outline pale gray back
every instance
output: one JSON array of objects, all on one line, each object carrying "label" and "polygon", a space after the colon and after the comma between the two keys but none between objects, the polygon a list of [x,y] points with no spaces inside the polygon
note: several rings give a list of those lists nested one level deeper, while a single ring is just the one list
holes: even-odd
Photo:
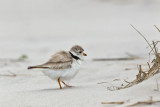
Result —
[{"label": "pale gray back", "polygon": [[73,63],[72,57],[69,52],[63,51],[59,51],[61,52],[58,52],[52,56],[50,60],[44,64],[38,66],[41,67],[49,67],[51,69],[58,69],[56,70],[60,69],[64,69],[71,68],[72,61]]}]

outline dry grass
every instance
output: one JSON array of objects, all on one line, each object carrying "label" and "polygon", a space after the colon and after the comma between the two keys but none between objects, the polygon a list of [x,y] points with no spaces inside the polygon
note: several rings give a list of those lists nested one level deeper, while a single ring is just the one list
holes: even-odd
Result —
[{"label": "dry grass", "polygon": [[[150,99],[146,101],[139,101],[131,105],[126,106],[128,107],[132,107],[140,105],[150,105],[155,103],[159,103],[160,101],[160,100],[154,101],[153,100],[151,96]],[[119,105],[130,102],[130,100],[127,100],[127,101],[113,102],[102,102],[102,104],[118,104]]]},{"label": "dry grass", "polygon": [[[151,48],[151,52],[153,52],[155,57],[155,59],[153,59],[152,64],[152,66],[148,61],[147,64],[149,69],[145,72],[142,68],[140,64],[138,67],[139,72],[136,76],[136,79],[131,82],[126,81],[128,84],[126,86],[119,88],[121,89],[130,87],[141,82],[150,78],[156,74],[160,72],[159,70],[160,68],[160,53],[158,51],[158,46],[157,48],[158,41],[154,42],[153,40],[152,44],[149,44],[148,40],[136,29],[132,26],[147,42]],[[158,29],[157,26],[156,28]]]},{"label": "dry grass", "polygon": [[152,98],[152,97],[147,101],[140,101],[126,107],[131,107],[139,105],[143,105],[141,104],[146,105],[150,105],[155,103],[159,103],[160,101],[160,100],[158,101],[153,101]]},{"label": "dry grass", "polygon": [[94,61],[123,61],[134,60],[141,59],[138,57],[126,57],[122,58],[98,58],[92,60]]},{"label": "dry grass", "polygon": [[[144,38],[146,37],[141,34],[143,33],[141,33],[132,25],[131,25],[145,40],[151,49],[151,51],[149,53],[150,56],[151,52],[154,54],[154,58],[151,63],[149,62],[147,62],[148,68],[147,72],[145,69],[145,71],[143,70],[141,65],[138,65],[138,68],[139,72],[136,76],[136,79],[130,82],[129,82],[125,80],[125,82],[128,84],[124,86],[123,85],[119,87],[114,86],[110,87],[108,87],[108,90],[112,91],[117,90],[128,88],[134,85],[141,83],[141,82],[150,78],[154,76],[155,74],[160,73],[159,68],[160,70],[160,54],[158,50],[157,43],[158,45],[159,41],[153,41],[151,45],[146,38]],[[160,29],[159,31],[158,27],[155,26],[158,30],[160,33]]]},{"label": "dry grass", "polygon": [[124,101],[119,101],[121,102],[102,102],[102,104],[124,104]]}]

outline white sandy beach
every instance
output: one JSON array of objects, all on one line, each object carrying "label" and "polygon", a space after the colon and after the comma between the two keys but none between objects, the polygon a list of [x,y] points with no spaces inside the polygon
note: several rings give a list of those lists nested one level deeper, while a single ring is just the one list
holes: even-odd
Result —
[{"label": "white sandy beach", "polygon": [[[154,24],[160,28],[160,0],[136,0],[132,1],[130,0],[126,1],[124,0],[120,1],[116,0],[81,0],[77,1],[67,0],[40,0],[34,1],[30,0],[26,1],[15,0],[15,1],[10,0],[6,1],[0,1],[0,24],[0,68],[0,75],[10,74],[10,71],[18,76],[13,77],[7,76],[0,76],[0,107],[118,107],[124,107],[139,101],[145,101],[150,99],[150,95],[155,100],[160,100],[160,91],[155,91],[156,87],[156,79],[159,83],[160,88],[160,74],[158,74],[152,78],[130,88],[114,91],[107,90],[107,87],[114,86],[119,86],[123,83],[125,85],[124,79],[130,81],[135,79],[138,72],[137,68],[137,64],[142,64],[146,68],[146,63],[148,60],[148,55],[149,49],[146,49],[147,45],[146,41],[129,25],[131,24],[141,31],[150,42],[153,40],[160,40],[160,33],[154,28]],[[76,44],[82,45],[88,55],[81,68],[78,74],[70,83],[73,87],[60,90],[57,82],[50,79],[39,71],[26,70],[28,66],[33,65],[41,64],[45,62],[56,52],[62,50],[69,50],[69,48]],[[128,57],[127,52],[142,58],[137,60],[127,61],[109,61],[101,62],[103,61],[96,62],[91,59],[97,58],[117,58]],[[107,105],[101,104],[101,102],[110,101],[126,101],[129,100],[131,101],[121,105]],[[29,57],[24,61],[14,61],[24,53]],[[160,107],[160,102],[152,105],[141,105],[141,107]],[[120,81],[112,81],[116,79],[120,79]],[[124,70],[127,68],[132,70]],[[102,84],[97,83],[106,82]]]}]

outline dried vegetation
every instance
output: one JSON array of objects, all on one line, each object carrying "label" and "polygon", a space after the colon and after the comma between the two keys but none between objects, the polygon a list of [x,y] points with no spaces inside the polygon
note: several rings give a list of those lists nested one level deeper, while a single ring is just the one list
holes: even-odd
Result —
[{"label": "dried vegetation", "polygon": [[[113,90],[118,90],[128,88],[136,84],[138,84],[145,80],[149,79],[150,78],[155,75],[155,74],[160,73],[159,68],[160,70],[160,55],[157,45],[160,41],[152,41],[152,44],[150,44],[146,38],[132,25],[131,25],[145,40],[151,49],[150,53],[149,51],[149,56],[150,56],[152,52],[154,55],[154,60],[153,58],[152,62],[147,62],[148,68],[148,70],[146,71],[143,70],[141,65],[138,65],[138,68],[139,72],[136,76],[136,79],[130,82],[126,81],[127,80],[123,80],[128,84],[124,86],[123,85],[119,87],[113,86],[115,87],[111,86],[113,87],[108,87],[108,90],[115,91]],[[157,26],[154,26],[158,29],[159,33],[160,31]]]},{"label": "dried vegetation", "polygon": [[[150,44],[146,38],[132,25],[131,25],[145,40],[151,49],[151,51],[149,53],[149,59],[152,52],[154,56],[154,57],[152,61],[147,62],[148,68],[147,70],[143,70],[141,65],[136,66],[138,67],[139,72],[136,76],[136,79],[130,82],[129,82],[125,80],[125,82],[128,84],[126,85],[122,85],[119,87],[114,86],[108,87],[107,86],[108,90],[112,91],[128,88],[134,85],[141,83],[141,82],[150,78],[159,73],[160,73],[159,68],[160,70],[160,54],[158,48],[158,46],[157,46],[160,41],[152,41],[152,44]],[[152,100],[152,96],[149,100],[145,101],[139,101],[131,105],[126,106],[129,107],[131,107],[141,105],[150,105],[156,103],[160,103],[160,100],[154,101]],[[129,100],[125,101],[115,102],[102,102],[102,104],[123,104],[129,102]],[[159,91],[159,87],[157,79],[156,81],[157,87],[156,91]],[[158,31],[160,32],[159,28],[156,26],[155,26]]]},{"label": "dried vegetation", "polygon": [[[149,105],[157,103],[160,103],[160,100],[158,100],[154,101],[152,98],[152,96],[149,100],[145,101],[140,101],[136,102],[133,104],[126,106],[127,107],[132,107],[140,105]],[[130,102],[130,100],[127,100],[127,101],[113,102],[102,102],[102,104],[115,104],[119,105],[124,104]]]}]

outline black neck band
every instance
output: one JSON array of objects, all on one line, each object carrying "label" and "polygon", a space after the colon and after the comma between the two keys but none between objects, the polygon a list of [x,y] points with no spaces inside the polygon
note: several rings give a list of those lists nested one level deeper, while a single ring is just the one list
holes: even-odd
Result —
[{"label": "black neck band", "polygon": [[76,59],[77,60],[81,59],[80,58],[74,55],[70,52],[69,53],[71,54],[72,58]]}]

